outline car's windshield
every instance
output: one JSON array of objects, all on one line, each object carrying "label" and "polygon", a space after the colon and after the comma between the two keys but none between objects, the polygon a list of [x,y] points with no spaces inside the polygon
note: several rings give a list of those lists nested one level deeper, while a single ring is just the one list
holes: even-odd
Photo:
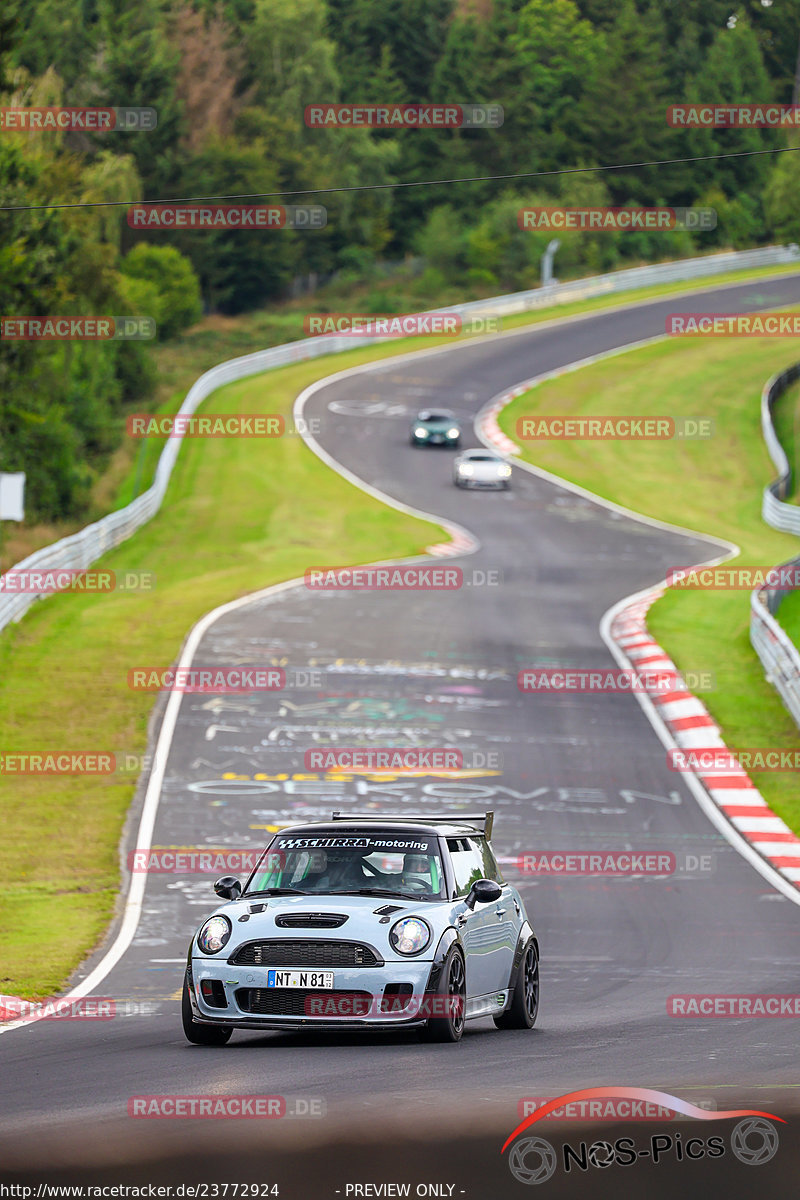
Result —
[{"label": "car's windshield", "polygon": [[419,414],[418,420],[430,422],[449,421],[453,420],[452,414],[445,412],[424,412]]},{"label": "car's windshield", "polygon": [[423,900],[444,897],[444,888],[441,859],[437,840],[423,835],[375,832],[362,835],[278,835],[255,872],[245,893],[249,895],[274,889],[293,889],[309,894],[356,894],[364,890],[367,894],[390,895]]}]

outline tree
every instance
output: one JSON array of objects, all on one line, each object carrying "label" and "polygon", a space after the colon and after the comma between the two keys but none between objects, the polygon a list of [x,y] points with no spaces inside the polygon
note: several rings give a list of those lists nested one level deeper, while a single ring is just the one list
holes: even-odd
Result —
[{"label": "tree", "polygon": [[170,38],[179,55],[177,91],[183,102],[184,126],[182,147],[191,154],[201,149],[210,138],[222,139],[231,135],[236,117],[249,101],[242,88],[245,59],[243,48],[234,46],[236,32],[219,5],[204,13],[185,2],[175,10],[170,27]]},{"label": "tree", "polygon": [[[767,75],[756,36],[749,23],[741,18],[732,29],[724,28],[719,31],[710,49],[701,73],[692,83],[688,97],[690,103],[725,103],[745,97],[766,103],[772,99],[772,86]],[[769,171],[769,158],[756,156],[722,159],[692,164],[692,182],[695,195],[715,187],[731,198],[743,193],[759,199]],[[683,152],[689,155],[735,154],[766,149],[779,144],[780,135],[773,131],[747,128],[716,129],[702,128],[682,134]]]},{"label": "tree", "polygon": [[186,130],[182,101],[177,92],[179,54],[171,42],[158,0],[98,0],[97,50],[86,79],[84,103],[112,106],[154,108],[157,112],[157,126],[154,130],[95,135],[95,142],[107,149],[108,138],[120,139],[112,148],[115,152],[130,153],[134,159],[147,198],[167,197],[180,175],[180,141]]},{"label": "tree", "polygon": [[336,64],[342,79],[343,94],[348,102],[363,103],[367,97],[372,74],[379,64],[384,47],[389,47],[394,70],[403,90],[404,101],[410,103],[433,99],[432,86],[435,69],[454,9],[454,0],[396,0],[391,5],[382,0],[329,0],[328,32],[337,44]]},{"label": "tree", "polygon": [[140,243],[132,249],[121,264],[122,273],[129,278],[147,282],[155,286],[158,298],[155,315],[159,338],[163,340],[174,336],[200,319],[202,308],[199,282],[188,259],[173,247]]},{"label": "tree", "polygon": [[95,0],[39,0],[34,4],[19,5],[14,60],[34,76],[41,76],[49,69],[54,69],[64,82],[66,96],[73,97],[73,87],[80,79],[96,48],[97,12]]},{"label": "tree", "polygon": [[[595,57],[581,101],[564,122],[565,136],[572,134],[578,145],[591,146],[591,159],[586,159],[587,164],[641,163],[670,157],[671,132],[666,124],[666,109],[671,100],[663,62],[664,24],[658,8],[651,4],[639,14],[633,0],[619,0],[613,25],[602,38],[599,54]],[[665,168],[639,167],[634,170],[609,172],[607,181],[614,203],[622,203],[631,198],[640,203],[654,203],[670,191],[671,175]]]},{"label": "tree", "polygon": [[88,211],[96,221],[98,235],[101,240],[112,244],[118,251],[120,247],[121,229],[127,208],[119,202],[134,202],[142,199],[142,186],[132,155],[119,155],[107,150],[101,152],[91,163],[85,166],[83,173],[82,203],[99,206]]},{"label": "tree", "polygon": [[780,242],[791,242],[800,243],[800,205],[797,200],[800,193],[800,151],[779,155],[774,163],[764,193],[764,207],[769,232]]}]

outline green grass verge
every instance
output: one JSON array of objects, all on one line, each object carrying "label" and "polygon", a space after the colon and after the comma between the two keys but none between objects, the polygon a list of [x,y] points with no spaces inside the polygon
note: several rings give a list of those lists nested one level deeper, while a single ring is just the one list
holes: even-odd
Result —
[{"label": "green grass verge", "polygon": [[[798,357],[790,343],[766,338],[669,340],[620,355],[543,384],[513,401],[501,413],[500,425],[523,449],[523,458],[620,504],[653,517],[731,540],[741,546],[740,564],[776,564],[797,552],[797,539],[770,529],[761,519],[761,493],[774,472],[760,433],[759,396],[766,378]],[[702,696],[729,746],[800,748],[800,733],[767,680],[749,641],[749,592],[670,591],[652,607],[647,621],[654,636],[682,670],[712,671],[716,688]],[[689,416],[711,417],[715,435],[707,439],[673,441],[520,442],[516,435],[517,417],[537,414]],[[800,798],[794,774],[754,773],[753,778],[767,800],[795,831],[800,833]]]},{"label": "green grass verge", "polygon": [[[20,624],[0,634],[0,725],[7,750],[94,748],[143,753],[152,698],[129,692],[124,681],[129,664],[172,662],[190,626],[214,605],[302,572],[308,564],[358,562],[415,553],[439,536],[433,527],[381,507],[331,473],[293,437],[262,445],[254,441],[187,442],[180,454],[163,511],[130,542],[102,561],[105,567],[154,571],[158,585],[153,593],[57,597],[35,607]],[[0,847],[0,872],[5,883],[0,908],[7,935],[0,990],[29,997],[56,991],[107,928],[119,887],[118,843],[133,791],[133,781],[18,777],[1,801],[5,836]],[[217,362],[300,336],[303,310],[252,314],[235,320],[211,318],[157,351],[161,384],[153,412],[176,412],[192,380]],[[430,338],[349,352],[276,371],[224,389],[205,402],[204,411],[289,412],[293,398],[307,383],[347,366],[436,344]],[[559,306],[504,319],[504,330],[722,283],[794,273],[795,268],[779,267],[651,288]],[[115,506],[126,503],[150,483],[162,444],[151,440],[123,447],[108,475]],[[68,530],[38,531],[15,559]]]},{"label": "green grass verge", "polygon": [[[173,662],[191,625],[214,606],[257,589],[302,574],[309,565],[346,564],[414,554],[442,537],[437,526],[396,512],[349,485],[314,456],[297,436],[265,441],[253,439],[188,440],[179,455],[162,511],[129,541],[101,562],[107,568],[153,571],[157,586],[150,592],[57,596],[39,603],[19,625],[6,630],[0,640],[0,723],[5,751],[98,749],[118,753],[144,753],[152,695],[130,691],[125,680],[130,666]],[[120,880],[118,846],[136,778],[115,783],[103,778],[18,776],[6,782],[2,805],[4,837],[0,841],[0,923],[5,931],[0,991],[29,997],[51,994],[99,939],[111,918]],[[322,360],[286,368],[225,387],[206,403],[221,412],[289,412],[294,398],[306,384],[330,372],[330,362]],[[364,349],[336,362],[343,367],[371,357]]]}]

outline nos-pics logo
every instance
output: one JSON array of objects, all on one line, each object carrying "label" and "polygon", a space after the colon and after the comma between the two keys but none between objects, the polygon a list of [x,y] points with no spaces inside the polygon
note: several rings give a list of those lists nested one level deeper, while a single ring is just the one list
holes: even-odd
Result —
[{"label": "nos-pics logo", "polygon": [[768,1163],[778,1151],[778,1132],[772,1121],[784,1123],[781,1117],[758,1110],[732,1110],[708,1111],[668,1094],[650,1089],[623,1087],[602,1087],[582,1090],[560,1096],[540,1106],[515,1129],[503,1145],[501,1155],[511,1146],[507,1164],[512,1174],[521,1184],[532,1185],[544,1183],[554,1175],[559,1165],[559,1154],[549,1141],[537,1135],[520,1138],[533,1124],[566,1105],[587,1100],[621,1099],[659,1105],[672,1111],[706,1122],[740,1118],[729,1134],[728,1146],[722,1135],[685,1138],[681,1132],[653,1134],[639,1145],[630,1137],[618,1138],[613,1142],[600,1139],[591,1143],[581,1142],[575,1147],[566,1142],[561,1145],[562,1167],[565,1174],[615,1166],[629,1167],[642,1158],[657,1163],[669,1158],[682,1163],[722,1157],[729,1149],[738,1160],[749,1167]]}]

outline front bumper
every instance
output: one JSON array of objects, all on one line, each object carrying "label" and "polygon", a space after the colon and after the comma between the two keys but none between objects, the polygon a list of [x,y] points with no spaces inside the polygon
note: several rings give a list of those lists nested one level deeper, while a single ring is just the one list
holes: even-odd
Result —
[{"label": "front bumper", "polygon": [[454,446],[460,441],[460,435],[449,437],[445,434],[432,433],[424,435],[413,434],[413,438],[416,444],[421,445],[447,445]]},{"label": "front bumper", "polygon": [[[420,998],[426,994],[434,959],[400,961],[388,960],[382,966],[333,968],[334,989],[270,989],[266,987],[268,967],[237,966],[192,956],[190,995],[195,1021],[237,1028],[268,1029],[316,1028],[322,1030],[349,1028],[368,1028],[373,1029],[417,1026],[425,1023],[426,1017],[420,1015]],[[399,1004],[401,1000],[386,989],[400,983],[410,988],[407,1005],[394,1011],[383,1011],[383,1003]],[[210,1005],[200,991],[203,981],[218,981],[214,989],[218,998],[224,994],[225,1007]],[[290,1011],[274,1011],[284,999]],[[252,1010],[267,1005],[271,1012]],[[353,1002],[348,997],[360,997]]]},{"label": "front bumper", "polygon": [[458,486],[468,488],[483,489],[487,490],[492,489],[506,489],[509,485],[510,477],[479,478],[459,474],[453,477]]}]

